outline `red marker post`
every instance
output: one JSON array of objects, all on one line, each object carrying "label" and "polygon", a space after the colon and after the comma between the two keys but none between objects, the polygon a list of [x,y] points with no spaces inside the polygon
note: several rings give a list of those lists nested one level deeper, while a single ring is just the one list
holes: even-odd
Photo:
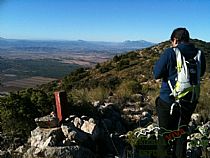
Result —
[{"label": "red marker post", "polygon": [[59,120],[59,122],[63,121],[64,119],[68,117],[69,113],[69,107],[68,109],[67,99],[66,92],[64,91],[58,91],[54,92],[54,93],[56,105],[57,117]]}]

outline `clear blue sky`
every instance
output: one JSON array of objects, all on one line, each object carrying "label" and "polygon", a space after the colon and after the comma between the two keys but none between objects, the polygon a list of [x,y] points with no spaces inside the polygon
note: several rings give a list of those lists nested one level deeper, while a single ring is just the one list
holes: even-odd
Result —
[{"label": "clear blue sky", "polygon": [[192,38],[197,38],[206,41],[210,41],[210,0],[0,0],[0,37],[15,39],[47,39],[70,40],[79,40],[77,39],[96,41],[113,41],[136,40],[141,40],[141,39],[153,42],[161,42],[169,39],[172,30],[177,27],[186,27],[189,31]]}]

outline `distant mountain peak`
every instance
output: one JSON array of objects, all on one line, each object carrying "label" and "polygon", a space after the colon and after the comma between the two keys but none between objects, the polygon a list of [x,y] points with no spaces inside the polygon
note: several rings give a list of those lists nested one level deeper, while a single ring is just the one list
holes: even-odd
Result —
[{"label": "distant mountain peak", "polygon": [[136,42],[134,43],[140,42],[141,43],[146,42],[149,43],[147,42],[151,43],[153,43],[145,40],[125,40],[124,43],[129,43]]},{"label": "distant mountain peak", "polygon": [[79,39],[79,40],[76,41],[78,42],[87,42],[84,40]]}]

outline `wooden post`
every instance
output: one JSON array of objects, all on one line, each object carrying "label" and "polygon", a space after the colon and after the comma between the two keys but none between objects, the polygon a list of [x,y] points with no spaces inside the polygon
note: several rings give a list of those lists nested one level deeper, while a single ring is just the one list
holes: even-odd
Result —
[{"label": "wooden post", "polygon": [[64,91],[58,91],[54,92],[54,93],[56,105],[56,108],[57,116],[59,120],[59,122],[63,121],[64,119],[68,117],[69,113],[69,107],[68,109],[67,99],[66,92]]}]

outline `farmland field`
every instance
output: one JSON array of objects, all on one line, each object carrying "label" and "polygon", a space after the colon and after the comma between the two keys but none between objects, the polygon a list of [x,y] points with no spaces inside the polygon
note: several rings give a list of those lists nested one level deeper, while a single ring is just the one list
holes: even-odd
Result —
[{"label": "farmland field", "polygon": [[0,37],[0,92],[10,92],[18,90],[24,88],[28,88],[33,87],[37,85],[46,83],[51,81],[51,77],[53,80],[57,79],[61,79],[75,70],[82,67],[92,67],[99,63],[103,62],[110,59],[114,56],[118,54],[124,53],[128,51],[139,49],[153,45],[153,43],[141,40],[139,41],[110,42],[100,42],[77,40],[79,41],[48,41],[30,40],[6,39]]},{"label": "farmland field", "polygon": [[2,85],[0,87],[0,93],[5,93],[19,90],[27,88],[33,88],[39,85],[45,84],[56,80],[58,79],[45,77],[37,76],[33,76],[35,77],[25,78],[23,79],[10,81],[2,83]]}]

